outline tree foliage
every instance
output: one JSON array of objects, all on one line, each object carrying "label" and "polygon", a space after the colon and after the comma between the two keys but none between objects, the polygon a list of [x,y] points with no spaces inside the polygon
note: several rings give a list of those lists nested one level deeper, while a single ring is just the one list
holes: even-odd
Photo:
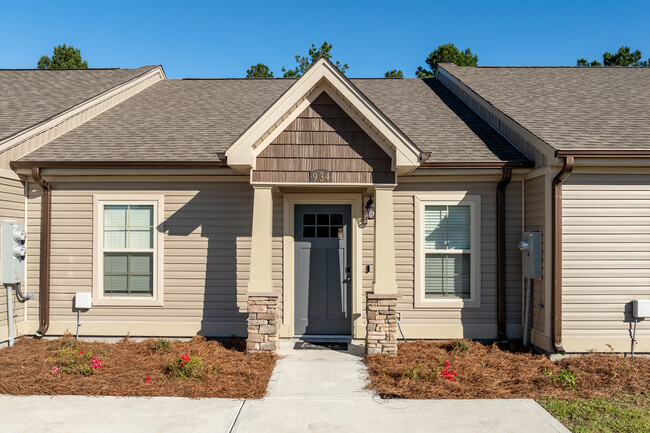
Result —
[{"label": "tree foliage", "polygon": [[650,66],[650,59],[645,61],[641,60],[642,54],[640,50],[631,51],[630,47],[622,45],[616,53],[606,52],[602,54],[603,62],[601,63],[596,60],[589,62],[584,58],[577,59],[577,66],[581,67],[596,66],[612,66],[635,67],[646,67]]},{"label": "tree foliage", "polygon": [[387,71],[385,74],[385,78],[404,78],[403,73],[401,70],[393,69],[394,70]]},{"label": "tree foliage", "polygon": [[[300,78],[312,64],[322,57],[331,60],[333,55],[331,53],[333,46],[324,41],[322,45],[318,48],[312,43],[307,56],[296,55],[295,58],[297,65],[295,68],[291,69],[282,68],[284,78]],[[341,72],[345,74],[349,67],[348,64],[341,64],[338,60],[333,63]]]},{"label": "tree foliage", "polygon": [[461,52],[453,43],[441,44],[427,57],[426,62],[430,69],[428,70],[421,66],[417,68],[416,75],[419,78],[424,78],[433,77],[438,63],[452,63],[461,66],[476,66],[478,62],[478,56],[473,54],[469,48],[468,48]]},{"label": "tree foliage", "polygon": [[45,55],[40,58],[37,65],[37,69],[84,69],[88,68],[87,61],[83,60],[79,49],[64,44],[54,47],[53,54],[51,58]]},{"label": "tree foliage", "polygon": [[247,71],[246,78],[275,78],[273,73],[268,66],[262,63],[255,64],[257,65],[252,65]]}]

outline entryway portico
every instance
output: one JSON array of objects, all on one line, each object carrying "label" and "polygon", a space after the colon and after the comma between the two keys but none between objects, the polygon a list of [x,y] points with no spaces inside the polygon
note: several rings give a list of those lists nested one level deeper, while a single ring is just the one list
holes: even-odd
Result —
[{"label": "entryway portico", "polygon": [[[325,59],[320,59],[262,116],[254,123],[226,153],[228,165],[241,172],[249,172],[254,194],[250,273],[248,285],[249,335],[248,350],[275,350],[277,338],[308,334],[327,335],[346,335],[356,338],[368,338],[369,351],[391,351],[395,345],[397,293],[393,207],[393,193],[398,175],[410,172],[419,165],[421,153],[350,81]],[[283,217],[282,244],[282,288],[273,285],[273,234],[274,200],[282,200]],[[365,239],[366,251],[371,247],[371,266],[362,266],[363,243],[362,228],[369,222],[365,207],[370,199],[375,207],[372,238]],[[366,313],[363,285],[363,274],[372,274],[371,292],[366,288],[371,310]],[[310,253],[311,248],[329,264],[315,262]],[[297,246],[303,248],[298,252],[306,256],[296,258]],[[309,205],[314,212],[302,212]]]}]

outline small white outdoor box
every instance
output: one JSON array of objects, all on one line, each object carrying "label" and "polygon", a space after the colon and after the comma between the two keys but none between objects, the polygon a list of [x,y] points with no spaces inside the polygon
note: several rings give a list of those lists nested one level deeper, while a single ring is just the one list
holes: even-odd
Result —
[{"label": "small white outdoor box", "polygon": [[75,293],[75,308],[81,310],[86,310],[92,308],[92,297],[91,293],[85,292]]},{"label": "small white outdoor box", "polygon": [[633,300],[633,316],[636,318],[650,318],[650,299],[645,299],[641,300]]}]

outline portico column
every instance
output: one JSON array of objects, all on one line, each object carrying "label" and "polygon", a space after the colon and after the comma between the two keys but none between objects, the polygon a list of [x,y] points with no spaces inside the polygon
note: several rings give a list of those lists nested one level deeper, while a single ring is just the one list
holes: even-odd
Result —
[{"label": "portico column", "polygon": [[273,292],[272,271],[272,227],[273,209],[272,190],[270,185],[254,186],[254,195],[250,268],[247,294],[248,326],[247,351],[251,352],[264,351],[276,352],[278,343],[279,293]]},{"label": "portico column", "polygon": [[373,290],[374,294],[397,294],[397,289],[395,263],[394,219],[393,214],[393,186],[388,187],[375,187],[376,210],[375,215],[374,248],[374,258],[375,262],[374,271],[374,283]]},{"label": "portico column", "polygon": [[367,293],[366,303],[367,327],[366,350],[368,354],[383,353],[393,355],[397,355],[397,305],[399,296],[396,279],[393,203],[393,186],[388,187],[375,187],[375,201],[374,262],[374,278],[373,293]]},{"label": "portico column", "polygon": [[248,292],[260,293],[261,292],[271,292],[273,288],[272,285],[272,227],[273,207],[272,190],[270,185],[264,185],[262,186],[254,186],[254,196],[252,228],[251,251],[250,269],[248,287]]}]

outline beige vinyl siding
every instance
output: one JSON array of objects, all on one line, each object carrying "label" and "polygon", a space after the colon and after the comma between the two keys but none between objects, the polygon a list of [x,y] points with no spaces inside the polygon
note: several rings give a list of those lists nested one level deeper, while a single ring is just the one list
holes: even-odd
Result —
[{"label": "beige vinyl siding", "polygon": [[[612,344],[617,351],[630,351],[631,303],[633,299],[650,299],[650,175],[633,175],[622,172],[618,174],[572,174],[563,186],[563,289],[562,296],[564,348],[568,351],[609,350],[606,344]],[[645,320],[640,322],[637,329],[638,351],[650,352],[650,323]]]},{"label": "beige vinyl siding", "polygon": [[[154,335],[189,336],[198,333],[209,335],[246,335],[246,290],[249,274],[253,193],[248,182],[143,182],[53,183],[52,210],[51,333],[55,334],[74,329],[75,315],[71,308],[75,292],[92,292],[93,262],[93,194],[119,194],[126,198],[129,194],[146,195],[164,195],[164,220],[160,228],[164,230],[163,307],[131,307],[97,306],[82,314],[82,330],[97,335]],[[40,233],[40,189],[30,187],[29,218],[29,240],[28,275],[33,286],[38,283],[39,251],[34,246]],[[273,251],[273,272],[274,286],[281,288],[282,275],[281,200],[277,197],[275,205]],[[37,317],[37,304],[33,303],[30,317]]]},{"label": "beige vinyl siding", "polygon": [[524,189],[525,201],[525,231],[541,231],[542,245],[542,280],[534,280],[531,319],[532,336],[531,341],[545,350],[550,350],[550,339],[549,320],[547,320],[548,309],[550,309],[550,303],[547,309],[547,283],[551,280],[550,270],[547,266],[545,255],[548,234],[546,230],[549,209],[547,209],[548,202],[547,196],[551,191],[547,188],[548,176],[543,175],[525,181]]},{"label": "beige vinyl siding", "polygon": [[[0,177],[0,221],[7,220],[22,222],[24,221],[25,209],[24,188],[23,183],[17,180]],[[7,307],[7,297],[5,285],[0,285],[0,343],[7,341],[9,337],[9,333]],[[17,325],[24,320],[24,309],[23,305],[14,294],[13,299],[13,307],[14,313],[18,315],[14,320],[14,324]],[[18,328],[14,334],[19,335]]]},{"label": "beige vinyl siding", "polygon": [[[397,281],[400,294],[399,307],[402,328],[406,338],[497,338],[496,237],[496,191],[497,181],[475,181],[455,178],[445,182],[403,182],[398,185],[394,194],[394,209]],[[481,196],[481,284],[481,308],[414,308],[415,283],[414,279],[415,271],[415,199],[415,194],[433,194],[444,191],[459,191]],[[519,182],[511,182],[506,191],[507,230],[507,321],[510,337],[521,337],[521,266],[519,254],[515,253],[521,233],[521,186]],[[364,230],[364,264],[372,258],[372,235],[370,226]],[[372,280],[371,274],[364,277],[364,289],[370,289]]]}]

